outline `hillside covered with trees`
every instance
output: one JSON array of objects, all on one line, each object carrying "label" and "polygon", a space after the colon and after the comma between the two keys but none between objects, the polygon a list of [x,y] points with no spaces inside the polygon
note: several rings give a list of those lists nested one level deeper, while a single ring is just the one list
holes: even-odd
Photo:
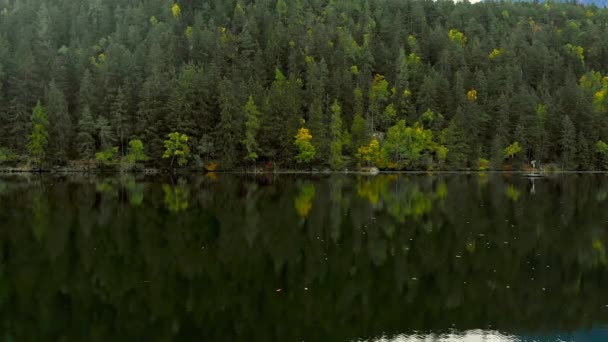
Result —
[{"label": "hillside covered with trees", "polygon": [[608,61],[608,10],[578,5],[484,2],[475,4],[444,1],[392,0],[179,0],[0,0],[0,164],[58,166],[89,159],[106,166],[146,164],[152,166],[186,165],[222,169],[340,169],[367,166],[398,170],[521,168],[532,161],[569,170],[608,170]]}]

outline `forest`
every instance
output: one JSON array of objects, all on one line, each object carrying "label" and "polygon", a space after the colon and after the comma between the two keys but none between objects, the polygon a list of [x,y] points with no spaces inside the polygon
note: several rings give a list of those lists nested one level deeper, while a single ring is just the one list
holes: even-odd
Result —
[{"label": "forest", "polygon": [[571,3],[465,2],[418,0],[53,0],[0,0],[0,164],[41,168],[68,167],[84,163],[108,168],[181,167],[215,170],[355,169],[375,166],[382,170],[502,170],[525,169],[534,161],[543,168],[563,170],[608,170],[608,9]]}]

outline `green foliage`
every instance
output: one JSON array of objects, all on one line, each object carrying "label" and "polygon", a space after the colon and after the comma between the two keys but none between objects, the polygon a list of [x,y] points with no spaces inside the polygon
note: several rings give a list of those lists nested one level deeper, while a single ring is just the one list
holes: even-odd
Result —
[{"label": "green foliage", "polygon": [[129,141],[129,147],[128,152],[123,159],[126,164],[132,166],[145,161],[149,158],[145,154],[144,149],[144,145],[142,141],[137,139]]},{"label": "green foliage", "polygon": [[10,150],[6,148],[0,146],[0,164],[4,164],[3,163],[12,161],[15,157],[15,154]]},{"label": "green foliage", "polygon": [[467,40],[463,33],[456,29],[450,29],[448,33],[448,36],[451,41],[459,44],[460,45],[464,46]]},{"label": "green foliage", "polygon": [[338,170],[344,168],[343,151],[344,140],[343,133],[342,120],[341,116],[342,114],[342,110],[340,105],[336,100],[331,107],[332,114],[331,121],[331,147],[330,164],[333,170]]},{"label": "green foliage", "polygon": [[574,170],[576,167],[576,161],[575,163],[577,149],[576,148],[576,130],[574,125],[572,121],[569,116],[565,116],[562,122],[562,127],[560,138],[561,156],[562,168],[566,170]]},{"label": "green foliage", "polygon": [[40,167],[45,157],[48,144],[48,139],[49,135],[48,130],[49,123],[44,109],[40,102],[38,102],[32,113],[32,131],[29,137],[28,150],[30,154],[34,159],[35,163]]},{"label": "green foliage", "polygon": [[67,102],[63,93],[57,86],[55,82],[51,80],[47,96],[47,102],[46,111],[48,112],[49,124],[49,154],[52,159],[57,162],[64,162],[68,159],[69,149],[70,147],[69,142],[72,135],[72,123],[69,115]]},{"label": "green foliage", "polygon": [[584,62],[584,48],[580,46],[573,45],[569,43],[565,45],[566,51],[577,59],[582,62]]},{"label": "green foliage", "polygon": [[516,155],[522,151],[522,149],[519,143],[520,142],[515,141],[510,145],[506,147],[503,151],[503,154],[505,158],[512,158]]},{"label": "green foliage", "polygon": [[380,143],[377,139],[373,138],[372,139],[369,144],[358,148],[356,156],[358,158],[360,165],[371,166],[382,168],[387,164],[386,158],[381,148]]},{"label": "green foliage", "polygon": [[104,166],[110,166],[114,165],[117,161],[119,149],[118,147],[113,147],[99,152],[95,154],[95,158],[97,162]]},{"label": "green foliage", "polygon": [[608,144],[604,142],[600,139],[596,144],[596,151],[599,153],[600,157],[600,161],[602,169],[607,170],[608,170]]},{"label": "green foliage", "polygon": [[389,94],[389,88],[388,90],[389,85],[384,76],[382,75],[376,74],[372,83],[370,90],[369,97],[371,102],[381,101],[387,98]]},{"label": "green foliage", "polygon": [[456,117],[450,123],[446,129],[442,131],[441,141],[443,145],[447,147],[448,151],[446,158],[448,164],[451,169],[462,170],[466,169],[469,161],[468,154],[470,150],[466,133],[464,129],[459,122],[460,118]]},{"label": "green foliage", "polygon": [[163,156],[164,159],[171,159],[170,167],[173,167],[174,160],[177,158],[178,165],[183,166],[188,163],[188,159],[190,155],[191,150],[189,144],[189,137],[186,135],[178,132],[174,132],[167,135],[168,139],[164,141],[165,149]]},{"label": "green foliage", "polygon": [[478,161],[478,168],[476,168],[480,171],[487,171],[490,167],[490,161],[486,159],[482,158],[481,157]]},{"label": "green foliage", "polygon": [[[433,153],[437,151],[439,160],[444,159],[446,154],[445,146],[440,146],[433,141],[433,135],[431,131],[423,128],[418,122],[413,128],[406,125],[404,120],[400,120],[398,123],[390,128],[383,146],[383,153],[388,159],[391,168],[401,169],[410,168],[421,159],[423,152]],[[431,165],[425,165],[428,167]]]},{"label": "green foliage", "polygon": [[247,151],[247,159],[251,160],[255,162],[258,157],[258,149],[259,149],[256,137],[260,128],[260,113],[256,106],[252,96],[250,96],[244,108],[245,122],[245,138],[243,142]]},{"label": "green foliage", "polygon": [[96,125],[101,148],[104,149],[114,146],[117,141],[111,124],[109,120],[103,116],[100,116],[97,121]]},{"label": "green foliage", "polygon": [[300,128],[295,138],[294,143],[298,150],[298,154],[296,156],[296,161],[299,163],[310,163],[314,158],[316,154],[316,148],[311,144],[312,136],[307,128]]},{"label": "green foliage", "polygon": [[94,120],[91,113],[90,109],[87,105],[82,112],[78,127],[78,133],[76,138],[78,145],[77,150],[81,159],[88,159],[92,158],[95,151],[95,141],[94,137],[96,129]]},{"label": "green foliage", "polygon": [[287,4],[285,0],[277,0],[276,7],[276,12],[280,15],[278,16],[284,17],[287,13]]}]

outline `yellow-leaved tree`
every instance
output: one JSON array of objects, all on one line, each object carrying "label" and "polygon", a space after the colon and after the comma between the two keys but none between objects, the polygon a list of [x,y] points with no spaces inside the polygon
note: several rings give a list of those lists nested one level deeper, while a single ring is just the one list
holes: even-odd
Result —
[{"label": "yellow-leaved tree", "polygon": [[173,17],[175,18],[179,18],[181,14],[181,9],[178,3],[174,3],[171,9]]},{"label": "yellow-leaved tree", "polygon": [[358,150],[356,155],[361,165],[382,167],[385,163],[385,159],[382,153],[382,150],[379,141],[375,138],[373,138],[368,145],[361,146]]},{"label": "yellow-leaved tree", "polygon": [[468,101],[473,102],[475,102],[477,100],[478,96],[478,94],[476,90],[474,89],[472,89],[467,92],[467,97]]},{"label": "yellow-leaved tree", "polygon": [[307,128],[302,127],[298,131],[294,143],[298,149],[298,154],[296,155],[296,159],[298,163],[303,163],[307,164],[313,160],[316,154],[316,148],[311,144],[312,136],[310,132]]}]

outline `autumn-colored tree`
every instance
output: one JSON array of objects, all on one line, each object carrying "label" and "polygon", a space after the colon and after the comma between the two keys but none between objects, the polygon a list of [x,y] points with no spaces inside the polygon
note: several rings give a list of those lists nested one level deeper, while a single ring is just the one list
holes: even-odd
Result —
[{"label": "autumn-colored tree", "polygon": [[171,6],[171,11],[174,18],[179,18],[181,15],[181,9],[178,3],[174,3],[172,7]]},{"label": "autumn-colored tree", "polygon": [[311,144],[312,136],[307,128],[300,128],[295,138],[294,143],[298,150],[298,154],[296,156],[296,161],[299,163],[309,164],[313,160],[316,154],[316,148]]},{"label": "autumn-colored tree", "polygon": [[386,161],[381,148],[380,143],[377,139],[373,138],[368,145],[362,146],[358,149],[356,156],[358,158],[360,165],[373,166],[379,167],[380,168],[385,166]]},{"label": "autumn-colored tree", "polygon": [[511,159],[516,155],[522,151],[522,149],[519,143],[520,142],[515,141],[504,149],[503,153],[505,157]]}]

